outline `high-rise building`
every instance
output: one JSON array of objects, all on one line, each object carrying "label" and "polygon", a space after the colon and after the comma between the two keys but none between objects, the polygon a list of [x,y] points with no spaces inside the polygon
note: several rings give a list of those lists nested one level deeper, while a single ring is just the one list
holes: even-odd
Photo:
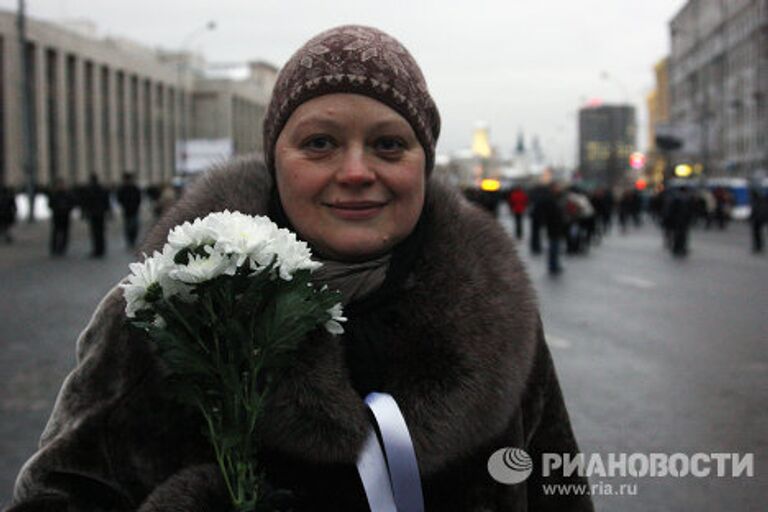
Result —
[{"label": "high-rise building", "polygon": [[675,129],[693,135],[685,138],[687,143],[678,153],[677,158],[700,168],[706,176],[749,176],[759,169],[768,169],[768,0],[690,0],[672,19],[669,26],[671,35],[670,75],[671,97],[671,121]]},{"label": "high-rise building", "polygon": [[636,122],[634,107],[626,105],[601,105],[583,107],[579,112],[579,170],[582,178],[595,184],[613,186],[619,184],[624,178],[629,165],[629,157],[636,147]]},{"label": "high-rise building", "polygon": [[655,82],[654,88],[647,97],[648,125],[648,174],[657,185],[664,180],[666,169],[668,165],[655,143],[658,127],[663,124],[668,124],[670,120],[670,99],[669,76],[669,58],[665,57],[654,66]]}]

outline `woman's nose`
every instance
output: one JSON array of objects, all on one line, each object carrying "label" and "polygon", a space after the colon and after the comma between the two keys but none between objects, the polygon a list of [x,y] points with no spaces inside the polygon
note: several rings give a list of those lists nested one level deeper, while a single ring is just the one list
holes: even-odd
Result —
[{"label": "woman's nose", "polygon": [[346,149],[340,167],[337,172],[336,177],[337,181],[349,185],[358,185],[370,183],[375,180],[375,175],[365,154],[364,148],[352,146]]}]

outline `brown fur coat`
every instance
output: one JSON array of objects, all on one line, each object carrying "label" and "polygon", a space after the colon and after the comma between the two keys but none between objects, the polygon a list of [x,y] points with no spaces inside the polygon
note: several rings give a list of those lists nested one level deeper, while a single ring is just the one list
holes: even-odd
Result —
[{"label": "brown fur coat", "polygon": [[[589,498],[544,496],[536,472],[525,484],[505,485],[493,481],[486,468],[489,455],[500,448],[513,446],[525,449],[537,464],[542,452],[576,452],[577,448],[543,334],[532,288],[508,236],[491,218],[433,179],[428,191],[424,222],[426,227],[420,255],[398,299],[392,320],[394,335],[386,341],[391,353],[386,390],[397,399],[413,435],[428,511],[592,510]],[[15,490],[13,511],[96,510],[191,511],[226,510],[221,484],[195,414],[161,399],[162,380],[148,342],[126,327],[121,290],[115,289],[103,299],[77,344],[78,364],[64,384],[36,454],[23,468]],[[308,342],[271,405],[260,430],[267,469],[282,484],[296,485],[305,498],[298,510],[366,510],[353,464],[370,423],[363,402],[350,384],[341,343],[334,337],[319,335]],[[212,172],[193,185],[180,202],[156,225],[143,250],[159,249],[169,229],[180,222],[226,208],[252,214],[266,214],[272,181],[258,160],[241,160]],[[577,479],[551,477],[543,483],[582,483]]]}]

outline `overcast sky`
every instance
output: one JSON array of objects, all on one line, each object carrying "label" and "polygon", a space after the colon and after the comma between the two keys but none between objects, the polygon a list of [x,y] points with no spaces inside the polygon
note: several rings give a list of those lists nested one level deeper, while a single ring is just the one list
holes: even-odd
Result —
[{"label": "overcast sky", "polygon": [[[643,135],[647,116],[644,98],[653,85],[653,65],[669,52],[668,21],[685,5],[685,0],[441,0],[426,1],[370,0],[27,0],[29,15],[50,20],[86,18],[96,23],[100,34],[128,37],[148,45],[176,49],[185,41],[209,60],[228,62],[266,60],[281,66],[305,40],[323,30],[346,22],[377,26],[401,40],[419,62],[443,118],[443,130],[437,151],[448,153],[469,146],[473,129],[479,121],[489,124],[492,144],[509,155],[521,129],[528,139],[538,134],[545,152],[554,163],[574,163],[576,148],[576,111],[587,98],[602,98],[606,103],[630,102],[636,105]],[[210,20],[217,22],[216,30],[209,32],[197,30]],[[16,0],[0,0],[0,8],[15,10]]]}]

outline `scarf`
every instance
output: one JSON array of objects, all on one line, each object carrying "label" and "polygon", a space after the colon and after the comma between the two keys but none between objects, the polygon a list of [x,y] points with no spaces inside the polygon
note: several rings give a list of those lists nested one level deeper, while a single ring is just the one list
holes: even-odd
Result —
[{"label": "scarf", "polygon": [[323,266],[313,273],[313,282],[319,286],[327,285],[331,290],[336,289],[341,292],[343,305],[358,301],[370,295],[381,287],[385,280],[391,262],[391,252],[375,259],[356,263],[350,263],[319,259]]}]

